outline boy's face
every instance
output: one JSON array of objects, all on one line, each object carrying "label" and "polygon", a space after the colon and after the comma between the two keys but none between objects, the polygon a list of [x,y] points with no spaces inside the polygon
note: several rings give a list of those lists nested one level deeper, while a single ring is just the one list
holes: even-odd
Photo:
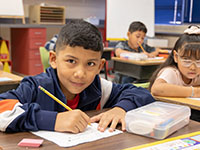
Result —
[{"label": "boy's face", "polygon": [[66,46],[63,50],[61,50],[57,53],[56,53],[52,51],[50,53],[50,61],[52,68],[57,69],[57,72],[60,83],[61,88],[67,99],[74,98],[75,95],[80,93],[92,83],[95,77],[100,71],[104,64],[105,60],[106,59],[101,59],[101,52],[94,51],[90,50],[87,50],[82,47],[77,46],[75,47]]},{"label": "boy's face", "polygon": [[139,46],[138,42],[142,44],[146,35],[145,32],[141,31],[137,31],[130,33],[129,31],[127,34],[128,38],[128,42],[129,46],[133,49],[137,49]]}]

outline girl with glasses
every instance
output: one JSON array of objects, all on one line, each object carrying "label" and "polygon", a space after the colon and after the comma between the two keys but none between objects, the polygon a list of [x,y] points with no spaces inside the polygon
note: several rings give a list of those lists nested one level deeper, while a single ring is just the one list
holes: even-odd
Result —
[{"label": "girl with glasses", "polygon": [[150,90],[153,95],[157,96],[180,97],[200,97],[200,27],[192,25],[192,26],[187,27],[189,28],[185,30],[183,35],[177,40],[173,49],[171,53],[167,59],[157,70],[152,76],[150,80]]}]

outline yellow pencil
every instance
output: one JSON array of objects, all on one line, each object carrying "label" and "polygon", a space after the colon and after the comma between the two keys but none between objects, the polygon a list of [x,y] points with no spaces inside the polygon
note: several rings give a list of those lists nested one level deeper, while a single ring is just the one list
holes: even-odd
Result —
[{"label": "yellow pencil", "polygon": [[45,89],[43,87],[39,86],[37,87],[49,96],[54,100],[64,107],[65,108],[70,111],[72,110],[70,107],[65,104],[60,100],[53,95]]},{"label": "yellow pencil", "polygon": [[146,53],[146,52],[142,46],[140,42],[137,42],[144,53]]},{"label": "yellow pencil", "polygon": [[[43,92],[49,96],[54,100],[64,107],[65,108],[70,111],[72,110],[70,107],[65,104],[60,100],[57,98],[52,94],[42,87],[40,86],[38,86],[39,89],[43,91]],[[90,123],[87,124],[92,125]]]}]

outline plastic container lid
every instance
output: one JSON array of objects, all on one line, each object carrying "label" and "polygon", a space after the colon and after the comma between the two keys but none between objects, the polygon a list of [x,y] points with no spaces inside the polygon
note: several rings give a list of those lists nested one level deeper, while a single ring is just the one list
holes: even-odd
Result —
[{"label": "plastic container lid", "polygon": [[191,112],[190,113],[190,108],[187,106],[180,105],[167,103],[163,102],[154,102],[152,103],[144,106],[127,112],[125,119],[126,123],[126,130],[129,132],[137,134],[155,138],[158,139],[162,139],[189,123],[189,119]]}]

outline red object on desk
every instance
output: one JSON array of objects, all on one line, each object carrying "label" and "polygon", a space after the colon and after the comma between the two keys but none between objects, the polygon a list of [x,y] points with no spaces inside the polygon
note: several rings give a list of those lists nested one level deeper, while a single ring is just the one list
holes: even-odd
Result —
[{"label": "red object on desk", "polygon": [[42,144],[44,140],[40,139],[25,139],[21,140],[18,144],[18,146],[31,147],[38,147]]},{"label": "red object on desk", "polygon": [[162,53],[157,56],[161,57],[168,58],[169,54],[166,54]]}]

